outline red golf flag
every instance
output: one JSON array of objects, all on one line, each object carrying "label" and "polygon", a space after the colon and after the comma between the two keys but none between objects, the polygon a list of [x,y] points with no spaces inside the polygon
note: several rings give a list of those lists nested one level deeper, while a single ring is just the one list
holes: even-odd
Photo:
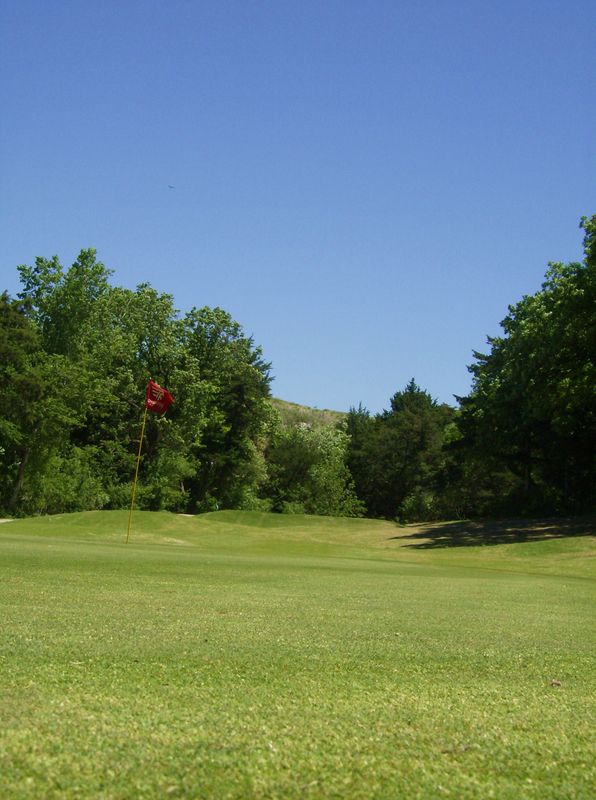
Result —
[{"label": "red golf flag", "polygon": [[165,413],[173,401],[173,397],[168,390],[160,386],[151,379],[147,387],[145,407],[152,413]]}]

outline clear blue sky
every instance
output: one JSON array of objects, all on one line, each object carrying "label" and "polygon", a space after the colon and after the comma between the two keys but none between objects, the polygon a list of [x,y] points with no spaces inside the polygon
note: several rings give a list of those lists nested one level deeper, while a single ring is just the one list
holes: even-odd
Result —
[{"label": "clear blue sky", "polygon": [[586,1],[332,0],[301,1],[151,0],[1,0],[1,159],[0,288],[18,291],[16,265],[56,253],[68,265],[82,247],[95,247],[119,284],[132,287],[143,280],[173,294],[178,308],[222,305],[245,327],[273,363],[274,395],[296,402],[342,410],[360,402],[376,412],[412,377],[441,402],[468,391],[472,349],[484,349],[486,335],[497,333],[508,304],[539,289],[548,260],[578,260],[581,254],[580,216],[596,212],[594,161],[595,3]]}]

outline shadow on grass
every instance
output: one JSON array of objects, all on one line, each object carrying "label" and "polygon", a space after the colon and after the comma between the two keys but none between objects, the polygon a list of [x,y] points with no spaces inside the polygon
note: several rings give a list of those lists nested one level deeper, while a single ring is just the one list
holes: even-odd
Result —
[{"label": "shadow on grass", "polygon": [[391,537],[393,539],[400,539],[405,547],[420,549],[430,549],[452,547],[492,545],[508,543],[540,541],[562,537],[594,535],[596,531],[596,516],[578,518],[565,518],[546,520],[467,521],[447,523],[429,523],[419,527],[416,531],[409,534]]}]

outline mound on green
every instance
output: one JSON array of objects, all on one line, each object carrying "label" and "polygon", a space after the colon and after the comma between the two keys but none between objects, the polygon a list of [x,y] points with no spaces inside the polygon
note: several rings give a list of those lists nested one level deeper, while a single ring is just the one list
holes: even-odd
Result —
[{"label": "mound on green", "polygon": [[399,527],[387,522],[224,512],[191,517],[161,513],[136,513],[130,543],[125,545],[125,512],[90,512],[11,522],[0,527],[0,666],[3,690],[0,702],[0,796],[10,798],[397,798],[590,798],[595,776],[592,740],[594,667],[591,631],[594,590],[592,521],[533,525]]}]

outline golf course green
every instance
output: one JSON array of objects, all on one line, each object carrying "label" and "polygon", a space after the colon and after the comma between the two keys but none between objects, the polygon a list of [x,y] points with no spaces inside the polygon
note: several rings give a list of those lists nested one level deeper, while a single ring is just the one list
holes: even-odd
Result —
[{"label": "golf course green", "polygon": [[223,511],[194,517],[165,513],[135,512],[130,542],[125,545],[127,513],[92,512],[10,521],[0,526],[0,798],[254,798],[592,798],[596,779],[594,741],[594,536],[594,520],[529,523],[447,523],[400,527],[390,522]]}]

